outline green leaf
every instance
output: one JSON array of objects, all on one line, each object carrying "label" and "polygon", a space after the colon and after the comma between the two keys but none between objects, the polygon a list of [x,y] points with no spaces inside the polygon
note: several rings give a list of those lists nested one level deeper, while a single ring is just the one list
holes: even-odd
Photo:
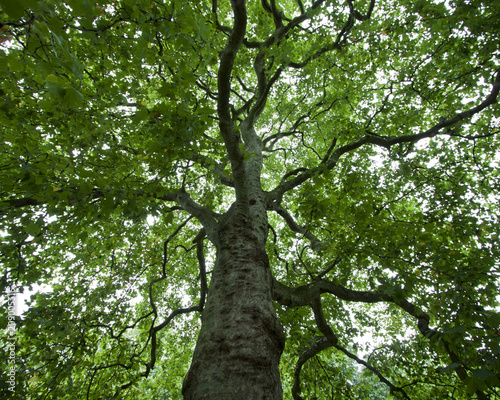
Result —
[{"label": "green leaf", "polygon": [[477,377],[483,381],[484,381],[491,377],[496,376],[496,373],[488,368],[484,366],[482,368],[474,371],[473,376],[476,377]]},{"label": "green leaf", "polygon": [[[498,282],[500,215],[498,169],[500,108],[492,82],[498,81],[499,5],[495,2],[404,0],[378,2],[370,15],[369,2],[272,2],[278,10],[269,13],[265,2],[213,2],[130,0],[70,0],[66,1],[10,0],[2,1],[0,35],[0,284],[22,286],[38,292],[16,331],[16,359],[23,362],[16,371],[16,397],[30,399],[178,399],[208,371],[230,365],[220,374],[226,385],[204,385],[203,392],[210,398],[233,398],[235,392],[210,394],[209,390],[231,388],[233,370],[254,389],[269,378],[277,387],[260,388],[262,393],[283,393],[283,397],[387,399],[394,385],[416,399],[470,399],[479,390],[492,397],[498,385]],[[318,350],[328,344],[322,336],[330,328],[339,339],[336,346]],[[355,357],[368,360],[378,373],[355,366]],[[0,307],[0,321],[8,320],[8,307]],[[8,360],[2,352],[1,368],[8,369]],[[319,299],[324,317],[316,315]],[[301,362],[300,391],[296,377]],[[282,350],[281,327],[287,339]],[[206,308],[200,324],[200,305]],[[229,343],[232,351],[219,349]]]},{"label": "green leaf", "polygon": [[452,363],[446,367],[441,369],[442,374],[443,373],[446,373],[451,372],[455,370],[459,367],[463,365],[459,363]]},{"label": "green leaf", "polygon": [[17,20],[23,17],[25,13],[24,11],[24,7],[27,2],[22,0],[3,0],[2,2],[2,6],[3,10],[11,19],[16,20]]},{"label": "green leaf", "polygon": [[73,88],[70,88],[65,91],[64,100],[65,104],[69,107],[76,108],[83,106],[85,101],[85,97],[77,90]]}]

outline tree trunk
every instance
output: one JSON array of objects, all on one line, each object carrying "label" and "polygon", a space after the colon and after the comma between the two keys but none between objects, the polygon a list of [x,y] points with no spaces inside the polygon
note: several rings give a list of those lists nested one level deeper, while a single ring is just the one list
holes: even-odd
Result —
[{"label": "tree trunk", "polygon": [[271,400],[282,399],[282,391],[279,370],[279,361],[284,345],[285,339],[274,310],[271,295],[272,278],[262,232],[254,229],[248,219],[240,216],[231,219],[219,232],[216,263],[212,275],[206,304],[202,316],[202,325],[196,346],[190,369],[184,381],[183,390],[184,399],[189,400],[239,400],[262,399]]}]

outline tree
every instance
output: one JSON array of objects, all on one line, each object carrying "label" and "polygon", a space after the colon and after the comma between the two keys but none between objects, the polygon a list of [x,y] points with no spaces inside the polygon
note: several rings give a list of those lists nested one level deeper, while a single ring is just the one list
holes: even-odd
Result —
[{"label": "tree", "polygon": [[[416,1],[258,1],[100,0],[92,1],[4,0],[1,6],[1,148],[2,288],[16,286],[21,290],[46,285],[32,298],[31,307],[17,324],[16,396],[29,399],[163,399],[384,398],[383,382],[393,399],[500,399],[499,262],[499,162],[500,3],[486,0]],[[377,347],[360,340],[368,335]]]}]

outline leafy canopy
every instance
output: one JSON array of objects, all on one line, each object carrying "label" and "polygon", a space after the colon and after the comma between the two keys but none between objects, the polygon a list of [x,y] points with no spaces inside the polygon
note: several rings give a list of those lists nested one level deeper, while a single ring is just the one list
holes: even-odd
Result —
[{"label": "leafy canopy", "polygon": [[[199,315],[216,252],[204,236],[200,208],[222,219],[235,198],[234,154],[242,153],[245,162],[259,157],[243,139],[234,148],[218,129],[223,117],[218,106],[221,83],[231,83],[229,121],[237,134],[249,120],[262,143],[261,185],[269,194],[268,216],[270,227],[267,249],[276,286],[276,310],[288,338],[280,368],[286,397],[452,399],[499,398],[500,349],[499,280],[499,108],[496,102],[499,89],[500,3],[493,1],[295,1],[247,2],[245,37],[229,70],[221,62],[223,51],[235,27],[236,2],[121,0],[75,1],[4,0],[0,7],[0,163],[2,288],[15,284],[21,291],[41,287],[17,326],[17,398],[178,398],[200,324]],[[3,305],[2,328],[7,325],[7,305]],[[369,336],[377,346],[360,339]]]}]

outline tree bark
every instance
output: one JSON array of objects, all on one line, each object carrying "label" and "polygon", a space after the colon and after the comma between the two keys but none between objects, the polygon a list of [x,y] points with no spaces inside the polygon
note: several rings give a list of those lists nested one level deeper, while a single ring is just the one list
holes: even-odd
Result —
[{"label": "tree bark", "polygon": [[241,214],[234,214],[219,232],[216,262],[212,276],[206,304],[202,314],[202,325],[189,372],[186,376],[183,386],[183,395],[185,400],[235,400],[265,399],[270,400],[282,399],[282,391],[279,370],[279,360],[284,347],[285,338],[275,313],[271,295],[272,278],[261,230],[253,228],[251,221]]}]

